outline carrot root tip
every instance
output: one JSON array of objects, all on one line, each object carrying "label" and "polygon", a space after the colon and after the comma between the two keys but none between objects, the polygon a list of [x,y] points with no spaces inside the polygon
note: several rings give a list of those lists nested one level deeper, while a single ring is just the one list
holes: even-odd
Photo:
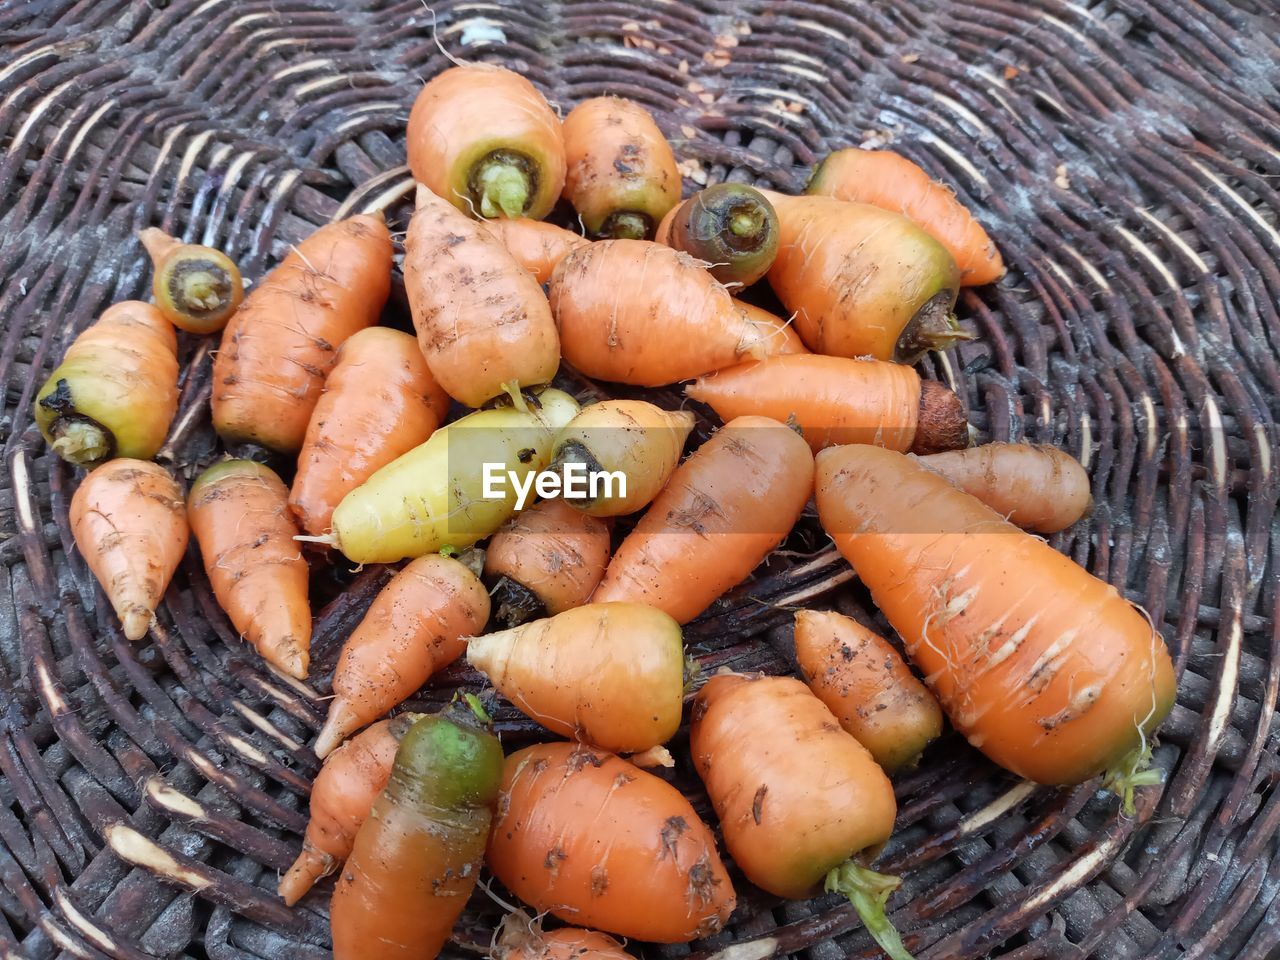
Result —
[{"label": "carrot root tip", "polygon": [[1152,754],[1150,744],[1145,742],[1124,756],[1120,762],[1105,772],[1103,780],[1104,787],[1120,796],[1122,813],[1127,816],[1134,816],[1136,812],[1135,793],[1138,787],[1158,785],[1163,782],[1162,771],[1151,767]]},{"label": "carrot root tip", "polygon": [[331,532],[323,535],[310,535],[298,534],[293,537],[294,541],[319,544],[332,548],[337,548],[338,544],[338,540],[335,534]]},{"label": "carrot root tip", "polygon": [[359,728],[360,722],[346,701],[339,697],[332,700],[324,725],[318,735],[313,750],[317,757],[323,760],[345,740],[347,736]]},{"label": "carrot root tip", "polygon": [[900,936],[886,915],[886,906],[889,895],[902,883],[899,878],[879,873],[849,861],[829,871],[826,877],[824,887],[827,893],[839,893],[847,897],[855,908],[867,930],[892,960],[915,960],[905,947]]},{"label": "carrot root tip", "polygon": [[134,605],[121,616],[122,629],[127,639],[131,641],[138,641],[145,637],[155,619],[153,612],[142,605]]}]

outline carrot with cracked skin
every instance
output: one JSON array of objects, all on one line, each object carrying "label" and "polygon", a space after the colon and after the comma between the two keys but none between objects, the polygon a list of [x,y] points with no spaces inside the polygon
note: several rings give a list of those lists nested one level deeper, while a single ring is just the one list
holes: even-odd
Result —
[{"label": "carrot with cracked skin", "polygon": [[942,733],[943,714],[935,698],[907,666],[895,648],[882,637],[851,618],[832,612],[801,610],[796,613],[794,638],[797,663],[813,693],[826,705],[844,729],[862,744],[889,775],[916,764],[926,745]]},{"label": "carrot with cracked skin", "polygon": [[976,747],[1001,766],[1038,783],[1073,786],[1103,772],[1131,811],[1134,787],[1157,781],[1157,772],[1149,769],[1150,737],[1171,709],[1175,694],[1175,680],[1168,651],[1149,621],[1110,586],[911,458],[875,447],[846,445],[821,452],[817,459],[817,505],[822,525],[870,591],[954,725]]},{"label": "carrot with cracked skin", "polygon": [[467,661],[487,676],[496,689],[525,714],[555,733],[619,753],[640,753],[667,742],[677,731],[681,720],[684,688],[684,651],[681,627],[664,612],[637,603],[593,603],[500,632],[468,638]]},{"label": "carrot with cracked skin", "polygon": [[608,752],[570,743],[533,745],[506,758],[502,792],[487,852],[488,865],[504,886],[539,912],[549,912],[564,921],[650,942],[678,943],[712,935],[722,930],[737,900],[710,831],[677,788]]},{"label": "carrot with cracked skin", "polygon": [[78,549],[107,596],[121,622],[125,636],[132,641],[143,639],[155,619],[154,614],[189,542],[184,496],[180,486],[167,471],[151,462],[122,458],[110,461],[87,475],[77,488],[70,502],[69,521]]},{"label": "carrot with cracked skin", "polygon": [[949,480],[956,487],[977,498],[1016,525],[1045,534],[1056,533],[1072,525],[1087,512],[1092,502],[1088,474],[1077,460],[1066,453],[1051,446],[1007,443],[990,443],[978,447],[921,457],[919,463]]},{"label": "carrot with cracked skin", "polygon": [[500,240],[514,259],[534,276],[540,285],[548,282],[555,267],[568,253],[589,243],[585,237],[549,223],[522,218],[518,219],[496,219],[483,222],[484,228]]},{"label": "carrot with cracked skin", "polygon": [[483,225],[467,219],[441,198],[421,186],[405,240],[404,279],[420,347],[433,376],[449,395],[470,407],[479,407],[496,396],[547,383],[554,377],[560,360],[560,343],[548,303],[536,279],[514,259],[502,242]]},{"label": "carrot with cracked skin", "polygon": [[771,419],[750,416],[733,419],[685,461],[618,549],[592,599],[597,602],[628,601],[648,604],[664,611],[683,624],[695,618],[732,587],[743,581],[790,532],[813,491],[813,456],[804,440],[795,431]]},{"label": "carrot with cracked skin", "polygon": [[531,917],[523,911],[517,910],[507,915],[500,924],[492,952],[493,960],[631,960],[621,944],[612,937],[596,931],[574,927],[564,927],[549,931],[543,931],[541,920]]},{"label": "carrot with cracked skin", "polygon": [[558,614],[586,603],[603,576],[612,550],[608,522],[578,510],[559,498],[540,502],[517,513],[490,540],[485,552],[484,576],[491,589],[495,622],[504,627],[514,627],[527,620]]},{"label": "carrot with cracked skin", "polygon": [[689,750],[721,823],[726,848],[747,877],[763,890],[788,899],[808,899],[823,891],[845,894],[857,910],[869,932],[893,960],[912,960],[885,914],[886,899],[901,881],[870,870],[865,863],[890,837],[897,811],[892,785],[868,751],[838,725],[827,707],[795,678],[731,673],[715,675],[701,688],[693,703]]},{"label": "carrot with cracked skin", "polygon": [[366,819],[375,800],[387,785],[398,746],[405,733],[423,715],[406,713],[376,723],[348,741],[327,757],[312,786],[309,801],[309,819],[299,856],[278,883],[278,892],[286,904],[293,906],[320,879],[331,874],[350,856],[356,835]]},{"label": "carrot with cracked skin", "polygon": [[203,245],[183,243],[158,228],[150,227],[139,232],[138,237],[152,261],[154,272],[152,288],[158,309],[174,326],[196,335],[212,333],[222,329],[243,300],[244,288],[242,277],[236,264],[219,250]]},{"label": "carrot with cracked skin", "polygon": [[290,495],[290,506],[306,533],[321,534],[328,528],[333,511],[346,494],[360,485],[381,467],[427,440],[448,414],[449,398],[433,379],[413,336],[381,326],[359,331],[342,346],[308,425]]},{"label": "carrot with cracked skin", "polygon": [[560,196],[565,178],[565,148],[561,122],[546,100],[524,76],[490,64],[471,64],[444,70],[425,85],[413,104],[406,131],[408,162],[415,179],[457,209],[472,216],[541,219],[551,211]]},{"label": "carrot with cracked skin", "polygon": [[605,95],[579,103],[564,119],[563,128],[567,165],[564,194],[575,208],[588,235],[597,238],[651,239],[658,223],[680,200],[682,181],[672,149],[647,110],[634,101]]},{"label": "carrot with cracked skin", "polygon": [[683,253],[652,242],[636,240],[605,240],[573,251],[560,262],[550,280],[549,299],[560,334],[565,359],[584,375],[608,381],[654,387],[688,379],[749,359],[759,359],[770,353],[766,338],[728,293],[699,263]]},{"label": "carrot with cracked skin", "polygon": [[390,233],[380,216],[361,215],[320,228],[291,249],[283,261],[255,286],[225,328],[214,362],[212,403],[214,427],[225,441],[255,443],[282,453],[297,454],[339,348],[353,334],[376,323],[389,293],[392,256]]},{"label": "carrot with cracked skin", "polygon": [[94,324],[78,335],[36,396],[34,418],[44,438],[62,459],[89,469],[114,457],[150,460],[163,444],[178,404],[177,340],[172,326],[155,306],[138,301],[126,301],[110,306]]},{"label": "carrot with cracked skin", "polygon": [[968,443],[968,424],[959,396],[939,382],[923,380],[911,367],[874,360],[806,354],[774,357],[712,373],[685,386],[685,395],[711,406],[725,421],[743,415],[759,415],[797,423],[814,452],[829,446],[857,443],[871,443],[903,452],[929,453],[963,447]]},{"label": "carrot with cracked skin", "polygon": [[309,568],[293,538],[299,533],[287,505],[288,491],[278,476],[266,466],[246,460],[225,460],[204,471],[192,486],[187,499],[188,517],[215,597],[237,631],[271,664],[290,676],[304,680],[308,672],[312,622],[308,596]]},{"label": "carrot with cracked skin", "polygon": [[329,704],[327,717],[313,750],[322,760],[353,732],[387,713],[421,688],[432,674],[456,660],[466,649],[465,637],[479,632],[488,620],[490,608],[488,592],[471,568],[459,559],[433,554],[416,559],[398,572],[377,596],[364,617],[341,648],[333,680],[334,697]]},{"label": "carrot with cracked skin", "polygon": [[905,215],[938,240],[953,257],[961,273],[963,285],[980,285],[999,280],[1005,273],[1003,261],[994,243],[980,224],[957,198],[951,188],[932,179],[923,169],[903,156],[887,150],[868,151],[855,148],[846,148],[832,152],[814,170],[806,189],[806,193],[830,196],[841,200],[869,204]]}]

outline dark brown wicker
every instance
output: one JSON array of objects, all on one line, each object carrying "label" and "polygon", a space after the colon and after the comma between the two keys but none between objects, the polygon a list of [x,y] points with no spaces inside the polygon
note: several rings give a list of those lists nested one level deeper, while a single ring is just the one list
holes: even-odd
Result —
[{"label": "dark brown wicker", "polygon": [[[798,190],[808,165],[834,144],[889,143],[950,183],[990,226],[1012,270],[998,287],[964,293],[961,311],[976,340],[924,366],[964,396],[983,438],[1057,442],[1084,460],[1093,477],[1094,515],[1053,543],[1146,606],[1177,657],[1181,693],[1155,756],[1168,781],[1141,794],[1138,817],[1126,820],[1093,783],[1060,792],[1017,782],[950,737],[899,783],[900,828],[881,863],[906,877],[892,916],[920,958],[1266,958],[1280,955],[1280,763],[1275,705],[1280,678],[1280,434],[1280,9],[1274,0],[707,0],[654,3],[438,0],[439,44],[460,56],[504,62],[525,73],[562,107],[607,90],[651,107],[684,163],[687,184],[757,178]],[[0,955],[7,957],[327,958],[326,882],[293,912],[274,898],[275,879],[297,848],[315,759],[307,747],[324,709],[305,689],[269,673],[234,637],[189,556],[148,643],[127,645],[71,543],[65,509],[77,476],[47,452],[31,427],[31,397],[67,342],[112,300],[145,295],[149,273],[133,231],[150,223],[227,250],[256,278],[289,244],[332,217],[401,196],[405,183],[402,125],[421,81],[446,65],[422,0],[10,0],[0,5],[0,317],[0,426],[7,456],[0,486]],[[689,629],[705,664],[788,671],[787,607],[803,600],[868,610],[850,572],[807,522],[755,582]],[[743,883],[732,928],[705,944],[640,950],[645,956],[752,959],[802,951],[812,960],[876,954],[849,907],[831,899],[781,904]],[[317,692],[337,646],[388,573],[318,574]],[[206,413],[210,345],[187,343],[191,363],[167,460],[187,472],[214,453]],[[451,950],[483,954],[498,910],[478,894]],[[512,742],[534,731],[509,709],[499,722]],[[427,700],[476,677],[456,667]],[[676,776],[705,814],[706,802],[685,765]]]}]

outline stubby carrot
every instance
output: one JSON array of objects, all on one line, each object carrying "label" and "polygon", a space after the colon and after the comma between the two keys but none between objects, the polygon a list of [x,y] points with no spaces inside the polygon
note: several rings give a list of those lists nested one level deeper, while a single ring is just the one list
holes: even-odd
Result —
[{"label": "stubby carrot", "polygon": [[1003,261],[994,243],[983,228],[956,198],[951,188],[930,178],[922,168],[899,154],[884,150],[875,151],[847,148],[832,152],[814,170],[806,191],[843,200],[869,204],[903,214],[932,235],[948,250],[961,272],[961,282],[967,285],[980,285],[998,280],[1005,272]]},{"label": "stubby carrot", "polygon": [[546,284],[557,264],[571,251],[587,244],[588,240],[578,234],[549,223],[522,218],[518,219],[499,219],[483,222],[484,228],[500,240],[514,259],[534,276],[539,284]]},{"label": "stubby carrot", "polygon": [[154,614],[189,542],[184,493],[168,471],[150,462],[123,458],[110,461],[89,474],[80,484],[72,498],[69,511],[71,527],[79,551],[105,591],[129,641],[143,639],[154,620]]},{"label": "stubby carrot", "polygon": [[343,646],[333,678],[334,698],[330,701],[327,718],[313,749],[323,759],[350,734],[388,712],[418,690],[433,673],[454,661],[466,648],[465,636],[480,632],[489,617],[489,595],[475,573],[459,560],[436,554],[416,559],[399,572],[381,592]]},{"label": "stubby carrot", "polygon": [[744,184],[722,183],[707,188],[695,194],[678,207],[663,241],[708,264],[708,270],[720,283],[750,286],[766,274],[776,255],[779,235],[777,216],[770,201],[758,191]]},{"label": "stubby carrot", "polygon": [[35,398],[35,421],[45,439],[63,460],[89,468],[116,456],[149,461],[162,445],[177,407],[177,345],[173,327],[154,306],[138,301],[125,301],[109,307],[96,322],[77,337]]},{"label": "stubby carrot", "polygon": [[507,915],[500,924],[492,951],[493,960],[631,960],[621,943],[609,936],[595,931],[574,927],[565,927],[545,932],[540,921],[519,910]]},{"label": "stubby carrot", "polygon": [[321,227],[295,247],[276,268],[257,284],[226,326],[214,362],[212,403],[214,427],[227,442],[252,442],[291,455],[300,450],[308,424],[338,349],[353,333],[376,323],[389,292],[392,252],[389,231],[380,217],[362,215]]},{"label": "stubby carrot", "polygon": [[214,595],[238,632],[270,663],[294,678],[307,678],[312,623],[308,597],[309,569],[293,539],[299,532],[287,508],[288,491],[278,476],[266,466],[246,460],[225,460],[204,471],[191,487],[187,502],[188,515]]},{"label": "stubby carrot", "polygon": [[648,111],[634,101],[608,96],[589,99],[575,107],[564,120],[563,129],[567,163],[564,195],[573,205],[589,235],[600,238],[650,239],[657,224],[680,199],[681,179],[673,152]]},{"label": "stubby carrot", "polygon": [[530,746],[506,758],[498,813],[490,837],[487,856],[489,866],[504,886],[538,911],[615,934],[658,943],[678,943],[712,935],[723,928],[736,902],[732,884],[719,858],[711,833],[676,787],[607,752],[567,743]]},{"label": "stubby carrot", "polygon": [[290,506],[306,533],[321,534],[328,528],[334,508],[350,492],[391,461],[426,441],[448,414],[449,398],[433,379],[413,336],[381,326],[358,331],[342,346],[307,427],[290,496]]},{"label": "stubby carrot", "polygon": [[560,196],[565,178],[565,150],[560,120],[543,97],[525,77],[506,69],[488,64],[471,64],[444,70],[425,85],[415,101],[408,120],[406,139],[409,165],[416,180],[470,216],[542,219],[551,211]]},{"label": "stubby carrot", "polygon": [[910,367],[881,361],[805,354],[771,357],[757,363],[744,364],[704,376],[684,388],[687,396],[710,405],[725,420],[744,415],[759,415],[796,423],[815,452],[828,446],[856,443],[871,443],[903,452],[927,453],[964,447],[968,442],[968,423],[958,395],[940,383],[924,380]]},{"label": "stubby carrot", "polygon": [[812,454],[801,436],[782,424],[762,417],[739,417],[727,424],[679,467],[668,484],[617,551],[593,598],[596,602],[627,601],[649,604],[685,624],[704,611],[727,590],[744,580],[791,531],[813,490]]},{"label": "stubby carrot", "polygon": [[817,504],[822,524],[895,629],[955,727],[996,763],[1032,781],[1056,785],[1077,784],[1102,772],[1130,807],[1134,786],[1151,782],[1149,737],[1172,708],[1176,687],[1168,650],[1149,622],[1110,586],[907,456],[870,446],[844,446],[818,454]]},{"label": "stubby carrot", "polygon": [[884,638],[850,618],[837,613],[802,610],[795,613],[795,658],[810,688],[835,716],[843,728],[862,744],[886,772],[891,774],[916,763],[925,746],[941,734],[943,715],[937,701]]},{"label": "stubby carrot", "polygon": [[206,334],[221,330],[243,300],[244,288],[242,277],[235,263],[221,251],[207,246],[182,243],[158,228],[150,227],[139,232],[138,237],[153,262],[154,273],[152,289],[158,309],[175,326],[193,334]]}]

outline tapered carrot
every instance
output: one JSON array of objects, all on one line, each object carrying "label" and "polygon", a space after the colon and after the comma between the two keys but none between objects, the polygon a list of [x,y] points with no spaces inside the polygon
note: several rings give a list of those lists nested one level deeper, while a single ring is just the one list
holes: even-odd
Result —
[{"label": "tapered carrot", "polygon": [[226,441],[251,441],[284,453],[296,453],[301,447],[308,424],[338,350],[350,335],[376,322],[389,293],[392,249],[389,232],[380,217],[362,215],[321,227],[295,247],[252,291],[226,326],[214,363],[212,403],[214,426]]},{"label": "tapered carrot", "polygon": [[335,671],[333,683],[334,697],[330,702],[327,718],[314,746],[315,754],[323,759],[350,734],[388,712],[418,690],[433,673],[457,659],[467,647],[463,637],[480,632],[488,618],[490,605],[487,591],[472,570],[458,560],[434,554],[418,558],[401,570],[379,594],[362,620],[344,644]]},{"label": "tapered carrot", "polygon": [[267,661],[289,675],[302,680],[307,676],[312,623],[308,597],[309,569],[293,539],[299,532],[287,508],[288,490],[276,474],[264,465],[244,460],[226,460],[206,469],[194,483],[186,500],[191,530],[197,540],[213,593],[236,629]]},{"label": "tapered carrot", "polygon": [[528,620],[561,613],[585,603],[603,576],[612,550],[607,522],[582,512],[560,499],[544,500],[516,514],[490,540],[485,552],[484,576],[490,584],[496,622],[509,628]]},{"label": "tapered carrot", "polygon": [[587,244],[588,240],[578,234],[546,222],[521,218],[517,219],[497,219],[484,222],[483,227],[500,240],[514,259],[534,276],[539,284],[547,283],[555,267],[569,252]]},{"label": "tapered carrot", "polygon": [[935,237],[951,254],[961,272],[961,282],[967,285],[980,285],[997,280],[1006,272],[1001,256],[987,233],[955,196],[951,188],[930,178],[918,165],[896,153],[885,150],[874,151],[846,148],[831,153],[815,169],[806,190],[809,194],[822,194],[842,200],[868,204],[903,214]]},{"label": "tapered carrot", "polygon": [[183,491],[166,470],[150,462],[123,458],[110,461],[89,474],[78,486],[71,500],[69,518],[78,549],[110,600],[127,638],[134,641],[144,638],[154,619],[154,614],[185,550],[189,536]]},{"label": "tapered carrot", "polygon": [[540,921],[518,910],[507,915],[500,924],[492,952],[493,960],[629,960],[630,956],[614,938],[596,931],[573,927],[565,927],[545,932]]},{"label": "tapered carrot", "polygon": [[1168,650],[1149,622],[1111,587],[909,457],[871,446],[844,446],[818,454],[817,503],[821,522],[904,642],[907,653],[923,673],[955,727],[995,762],[1032,781],[1056,785],[1077,784],[1103,771],[1130,806],[1134,785],[1151,782],[1149,737],[1171,709],[1176,689]]},{"label": "tapered carrot", "polygon": [[35,398],[35,421],[45,439],[63,460],[88,468],[115,457],[150,460],[162,446],[176,409],[178,371],[176,337],[172,326],[154,306],[138,301],[125,301],[109,307],[96,322],[77,337]]},{"label": "tapered carrot", "polygon": [[687,255],[655,243],[635,240],[608,240],[577,249],[563,259],[552,275],[548,294],[560,334],[565,359],[583,374],[605,380],[644,386],[659,386],[690,378],[748,359],[759,359],[769,352],[759,332],[725,289]]},{"label": "tapered carrot", "polygon": [[154,272],[152,289],[158,309],[176,327],[195,334],[206,334],[221,330],[243,300],[244,286],[238,267],[221,251],[202,245],[182,243],[158,228],[150,227],[139,232],[138,237],[153,262]]},{"label": "tapered carrot", "polygon": [[547,300],[534,277],[515,260],[500,241],[482,225],[469,220],[429,190],[418,188],[416,208],[405,241],[405,282],[418,341],[433,376],[449,395],[469,406],[478,407],[497,395],[546,383],[554,376],[560,360],[560,345]]},{"label": "tapered carrot", "polygon": [[810,352],[791,323],[758,306],[735,298],[735,304],[744,311],[754,328],[754,336],[762,342],[764,352],[769,356],[776,356],[794,354],[806,354]]},{"label": "tapered carrot", "polygon": [[960,489],[976,497],[1016,525],[1048,535],[1069,527],[1085,514],[1092,502],[1088,473],[1073,457],[1053,447],[1010,443],[992,443],[969,449],[936,454],[920,458],[920,464],[945,477]]},{"label": "tapered carrot", "polygon": [[704,376],[684,388],[687,396],[710,405],[725,420],[744,415],[759,415],[796,423],[815,452],[828,446],[855,443],[871,443],[900,451],[926,453],[963,447],[968,443],[968,425],[962,405],[955,393],[938,382],[923,380],[911,367],[880,361],[809,354],[771,357],[757,363],[744,364]]},{"label": "tapered carrot", "polygon": [[812,454],[801,437],[783,424],[761,417],[738,417],[726,425],[677,469],[674,476],[615,554],[593,598],[594,602],[627,601],[649,604],[684,624],[700,614],[727,590],[744,580],[791,531],[813,490]]},{"label": "tapered carrot", "polygon": [[562,919],[628,937],[660,943],[685,942],[721,931],[736,902],[732,885],[716,851],[714,839],[687,800],[670,784],[607,752],[567,743],[530,746],[506,758],[501,796],[487,852],[487,862],[502,884],[539,912],[546,911]]},{"label": "tapered carrot", "polygon": [[308,426],[290,495],[290,507],[308,534],[321,534],[328,528],[333,511],[342,498],[383,466],[427,440],[448,413],[449,398],[432,377],[414,338],[400,331],[379,327],[359,331],[342,346]]},{"label": "tapered carrot", "polygon": [[795,613],[795,641],[796,660],[810,688],[835,716],[843,728],[864,746],[886,772],[891,774],[916,763],[925,746],[942,733],[942,712],[935,698],[908,668],[896,650],[883,638],[850,618],[837,613],[802,610]]}]

